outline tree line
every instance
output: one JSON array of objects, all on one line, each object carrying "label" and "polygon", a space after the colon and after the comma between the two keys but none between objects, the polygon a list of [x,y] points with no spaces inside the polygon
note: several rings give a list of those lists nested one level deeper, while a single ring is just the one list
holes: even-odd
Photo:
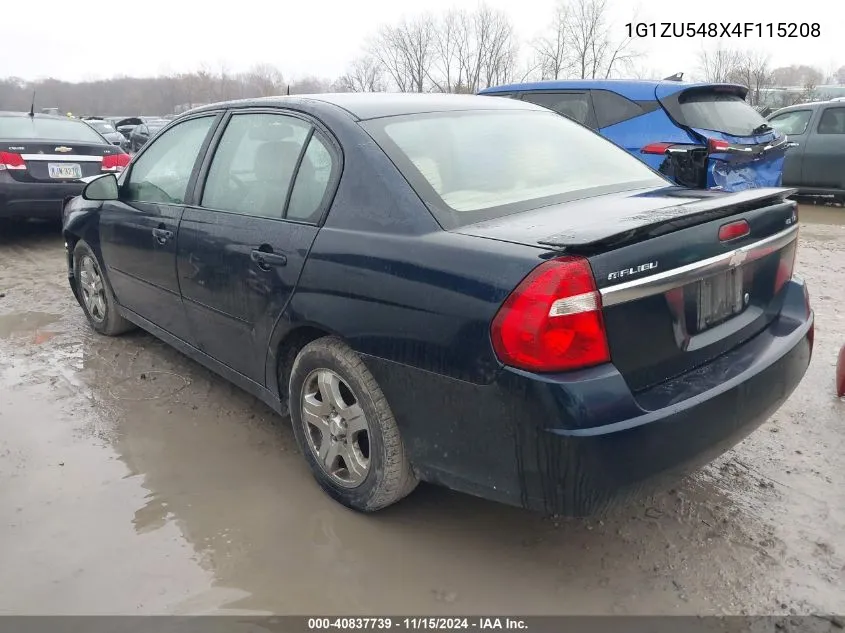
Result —
[{"label": "tree line", "polygon": [[[475,10],[450,10],[437,14],[425,11],[379,27],[363,42],[360,55],[352,60],[342,77],[315,77],[286,78],[279,69],[269,64],[258,64],[246,72],[233,73],[224,68],[202,68],[193,72],[154,77],[119,77],[96,81],[68,82],[52,78],[33,81],[15,77],[0,79],[0,110],[27,110],[35,93],[36,108],[53,107],[76,114],[128,115],[167,114],[200,104],[233,99],[286,94],[377,91],[473,93],[492,85],[529,80],[626,77],[660,79],[645,67],[635,39],[613,35],[623,33],[605,0],[559,0],[545,30],[529,41],[520,41],[509,15],[482,2]],[[749,87],[749,101],[759,103],[763,89],[779,84],[805,86],[808,94],[825,79],[820,69],[804,66],[771,69],[767,55],[719,48],[699,55],[698,77],[710,81],[740,82]],[[845,84],[845,66],[837,71],[834,79]]]}]

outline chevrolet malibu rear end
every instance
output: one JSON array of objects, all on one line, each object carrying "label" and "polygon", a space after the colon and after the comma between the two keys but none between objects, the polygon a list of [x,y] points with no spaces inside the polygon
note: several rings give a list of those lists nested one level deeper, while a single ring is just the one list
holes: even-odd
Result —
[{"label": "chevrolet malibu rear end", "polygon": [[[774,413],[799,383],[810,361],[813,339],[813,316],[804,282],[792,276],[798,233],[796,204],[786,199],[789,189],[761,189],[734,194],[694,191],[673,186],[632,157],[586,129],[561,118],[534,112],[481,113],[461,112],[378,119],[362,122],[446,231],[428,235],[407,246],[403,267],[423,314],[405,315],[400,334],[386,337],[366,359],[393,409],[412,463],[421,478],[478,495],[551,513],[586,516],[621,498],[703,465],[741,440]],[[414,263],[426,253],[438,252],[434,266],[441,274],[416,276]],[[414,328],[420,329],[416,353],[402,349]],[[405,360],[397,364],[384,357],[398,354]],[[301,283],[311,285],[308,266]]]}]

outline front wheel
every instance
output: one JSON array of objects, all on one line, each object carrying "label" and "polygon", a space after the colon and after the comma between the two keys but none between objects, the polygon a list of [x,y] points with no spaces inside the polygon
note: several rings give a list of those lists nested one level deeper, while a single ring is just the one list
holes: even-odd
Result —
[{"label": "front wheel", "polygon": [[393,415],[385,397],[375,379],[355,352],[338,338],[328,337],[316,340],[304,347],[295,360],[289,381],[290,411],[296,440],[318,483],[334,499],[351,508],[365,512],[376,511],[397,502],[413,491],[418,481],[412,470]]},{"label": "front wheel", "polygon": [[125,319],[118,313],[114,296],[111,287],[103,274],[96,256],[88,244],[81,239],[76,245],[73,252],[74,268],[74,275],[79,295],[79,301],[92,328],[103,335],[114,336],[134,328],[133,324]]}]

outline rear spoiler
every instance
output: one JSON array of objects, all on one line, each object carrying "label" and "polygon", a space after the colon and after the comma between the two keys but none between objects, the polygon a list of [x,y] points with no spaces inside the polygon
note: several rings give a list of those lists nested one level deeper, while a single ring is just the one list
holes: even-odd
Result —
[{"label": "rear spoiler", "polygon": [[[787,198],[797,193],[798,189],[786,188],[760,188],[733,193],[713,192],[696,192],[707,197],[698,200],[656,210],[622,220],[627,226],[618,224],[611,226],[598,222],[594,225],[578,231],[576,235],[564,232],[538,240],[539,244],[574,253],[584,254],[630,244],[724,217],[785,202]],[[679,189],[675,195],[689,195],[688,190]]]}]

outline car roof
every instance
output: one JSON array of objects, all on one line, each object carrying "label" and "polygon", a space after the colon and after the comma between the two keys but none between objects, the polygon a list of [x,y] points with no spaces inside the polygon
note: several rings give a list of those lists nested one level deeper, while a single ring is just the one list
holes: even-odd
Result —
[{"label": "car roof", "polygon": [[573,89],[590,90],[608,90],[634,101],[655,100],[655,91],[659,85],[666,94],[671,94],[692,88],[724,86],[734,84],[722,84],[710,82],[689,82],[666,80],[589,79],[581,80],[551,80],[496,86],[483,90],[478,94],[494,94],[500,92],[531,91],[544,90],[569,90]]},{"label": "car roof", "polygon": [[[34,118],[43,119],[63,120],[78,121],[83,122],[79,119],[76,119],[62,115],[55,115],[39,113],[34,113]],[[5,117],[28,117],[31,115],[27,112],[13,111],[0,111],[0,116]]]},{"label": "car roof", "polygon": [[842,100],[831,99],[831,100],[811,102],[789,105],[774,111],[766,118],[769,119],[776,115],[798,110],[814,110],[820,107],[835,104],[841,104],[845,105]]},{"label": "car roof", "polygon": [[295,107],[306,103],[317,108],[323,105],[335,106],[344,110],[358,120],[423,113],[474,110],[530,110],[545,111],[545,108],[525,102],[509,99],[494,99],[472,95],[463,95],[432,93],[327,93],[276,97],[269,97],[223,102],[199,107],[188,112],[193,113],[224,108],[265,107]]}]

